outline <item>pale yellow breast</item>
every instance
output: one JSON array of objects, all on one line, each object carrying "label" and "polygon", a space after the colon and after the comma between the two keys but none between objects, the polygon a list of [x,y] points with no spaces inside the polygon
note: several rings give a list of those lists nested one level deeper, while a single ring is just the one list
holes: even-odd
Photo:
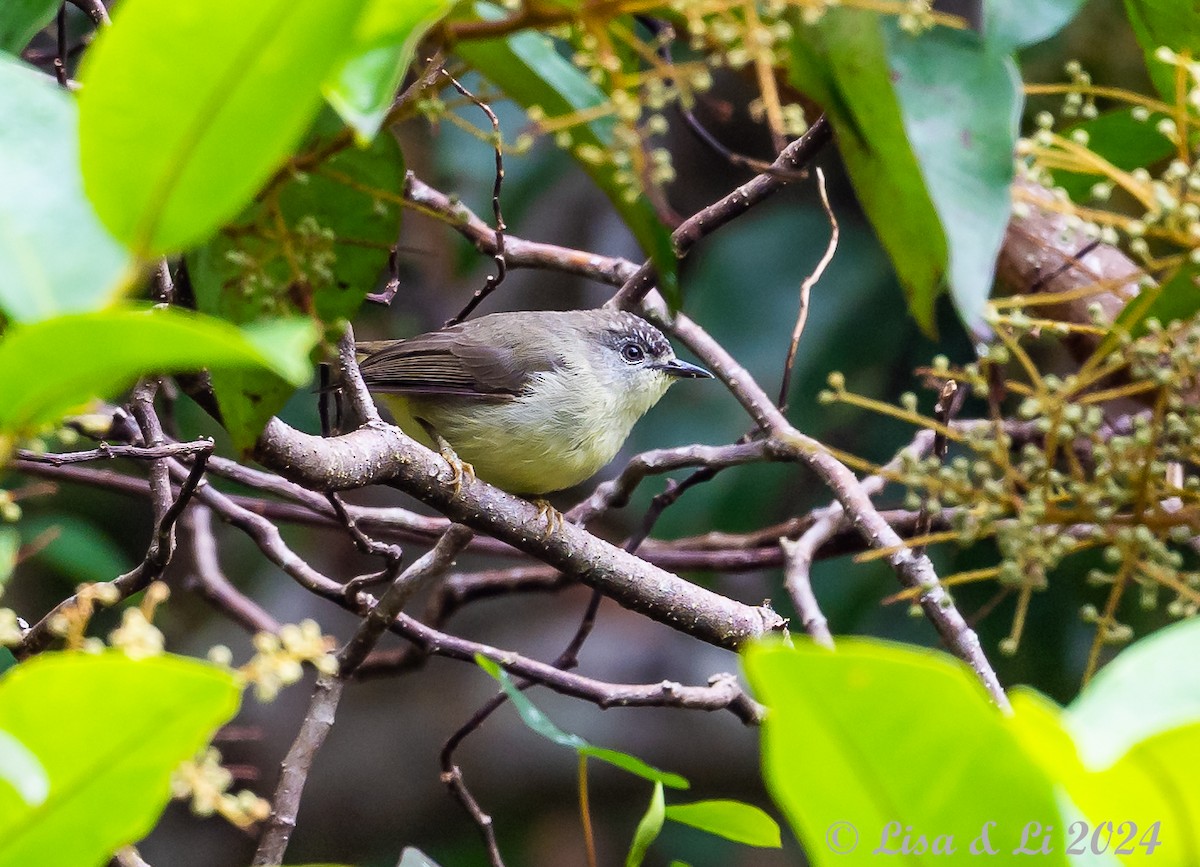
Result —
[{"label": "pale yellow breast", "polygon": [[569,488],[591,477],[613,459],[624,443],[636,421],[662,396],[671,380],[664,376],[646,377],[635,383],[638,387],[614,387],[587,364],[536,374],[523,395],[509,400],[473,400],[468,404],[462,397],[379,395],[378,400],[390,410],[397,424],[411,436],[430,446],[429,439],[416,417],[427,420],[464,461],[472,465],[478,477],[512,493],[541,494]]}]

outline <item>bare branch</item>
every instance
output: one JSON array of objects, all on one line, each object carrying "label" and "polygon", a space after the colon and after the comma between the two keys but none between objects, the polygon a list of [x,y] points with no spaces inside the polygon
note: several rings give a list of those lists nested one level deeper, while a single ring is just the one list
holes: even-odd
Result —
[{"label": "bare branch", "polygon": [[574,576],[630,608],[711,643],[734,648],[748,638],[784,627],[782,619],[767,608],[746,606],[699,587],[627,553],[566,522],[559,532],[548,533],[545,518],[536,506],[475,479],[464,479],[457,491],[443,480],[450,472],[444,460],[391,426],[356,431],[336,438],[318,438],[299,432],[275,419],[270,422],[255,451],[260,461],[292,479],[316,490],[336,490],[388,482],[443,512],[452,520],[492,535]]},{"label": "bare branch", "polygon": [[918,602],[948,647],[975,671],[998,706],[1007,711],[1010,707],[1007,697],[973,630],[968,625],[939,581],[929,559],[908,549],[901,538],[880,514],[851,470],[834,457],[820,442],[797,431],[744,369],[734,361],[726,350],[694,322],[680,313],[668,327],[726,384],[755,420],[777,443],[776,448],[813,469],[832,491],[853,524],[871,547],[892,550],[887,559],[904,585],[919,592]]},{"label": "bare branch", "polygon": [[[761,174],[714,203],[685,220],[672,234],[672,243],[679,258],[686,256],[694,244],[761,202],[785,186],[795,174],[806,166],[831,139],[831,129],[823,116],[817,119],[805,134],[785,148],[771,165],[770,172]],[[653,262],[647,261],[630,277],[606,306],[631,310],[654,288],[656,277]]]},{"label": "bare branch", "polygon": [[454,523],[445,533],[434,548],[421,557],[395,578],[390,587],[371,608],[353,637],[338,654],[341,678],[351,676],[399,614],[409,599],[432,581],[440,577],[452,566],[455,559],[471,540],[473,533],[466,527]]},{"label": "bare branch", "polygon": [[840,520],[840,515],[822,517],[800,539],[794,541],[781,536],[779,543],[787,559],[785,574],[785,584],[805,630],[817,644],[832,649],[835,645],[826,619],[821,610],[811,586],[810,571],[816,549],[820,544],[823,537],[832,532]]},{"label": "bare branch", "polygon": [[95,449],[62,453],[41,453],[23,449],[16,449],[15,454],[20,460],[32,463],[42,463],[57,467],[69,464],[108,459],[126,458],[140,460],[153,460],[171,457],[187,457],[203,453],[210,453],[213,449],[213,441],[208,438],[192,442],[182,443],[166,443],[148,447],[124,445],[113,445],[103,443]]},{"label": "bare branch", "polygon": [[236,588],[225,575],[220,566],[217,545],[211,522],[211,510],[205,506],[197,505],[188,511],[182,525],[191,543],[190,547],[194,567],[184,582],[186,588],[198,594],[215,608],[252,633],[263,632],[277,633],[282,626],[272,615]]},{"label": "bare branch", "polygon": [[649,451],[633,456],[617,478],[599,485],[587,499],[566,513],[566,519],[584,526],[608,509],[623,507],[642,480],[648,475],[659,474],[682,468],[699,466],[714,469],[774,459],[768,442],[760,441],[722,446],[693,445],[676,448]]},{"label": "bare branch", "polygon": [[304,785],[313,762],[334,723],[336,711],[344,686],[344,680],[320,674],[317,680],[308,711],[297,735],[282,763],[280,778],[272,800],[272,812],[264,827],[251,865],[277,865],[283,862],[290,836],[295,826]]}]

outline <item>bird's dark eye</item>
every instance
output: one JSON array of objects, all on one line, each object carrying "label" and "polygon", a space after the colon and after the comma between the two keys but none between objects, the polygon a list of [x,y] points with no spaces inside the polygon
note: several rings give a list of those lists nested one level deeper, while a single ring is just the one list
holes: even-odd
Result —
[{"label": "bird's dark eye", "polygon": [[630,363],[636,363],[640,362],[644,359],[645,355],[643,348],[637,343],[631,342],[623,345],[620,351],[623,359]]}]

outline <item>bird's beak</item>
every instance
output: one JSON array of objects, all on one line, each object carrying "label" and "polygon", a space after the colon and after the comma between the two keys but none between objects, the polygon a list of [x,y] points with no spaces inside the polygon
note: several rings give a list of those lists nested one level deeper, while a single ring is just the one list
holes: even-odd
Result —
[{"label": "bird's beak", "polygon": [[670,376],[681,378],[713,378],[713,374],[701,367],[676,358],[657,366],[659,370]]}]

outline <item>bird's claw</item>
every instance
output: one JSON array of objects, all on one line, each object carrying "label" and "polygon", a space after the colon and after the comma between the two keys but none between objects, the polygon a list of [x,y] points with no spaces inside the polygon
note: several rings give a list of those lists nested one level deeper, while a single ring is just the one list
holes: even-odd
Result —
[{"label": "bird's claw", "polygon": [[451,473],[451,485],[455,496],[460,494],[464,481],[473,482],[477,479],[473,466],[469,463],[461,460],[449,445],[443,442],[444,447],[439,450],[442,457],[450,467]]},{"label": "bird's claw", "polygon": [[449,466],[451,474],[450,480],[454,496],[458,496],[461,492],[464,481],[473,482],[477,478],[473,466],[460,458],[448,441],[441,436],[434,427],[423,419],[417,418],[418,422],[423,426],[438,450],[441,456]]},{"label": "bird's claw", "polygon": [[539,519],[545,521],[545,528],[542,535],[542,541],[547,540],[557,533],[562,531],[565,521],[563,514],[544,499],[536,499],[533,504],[537,507]]}]

